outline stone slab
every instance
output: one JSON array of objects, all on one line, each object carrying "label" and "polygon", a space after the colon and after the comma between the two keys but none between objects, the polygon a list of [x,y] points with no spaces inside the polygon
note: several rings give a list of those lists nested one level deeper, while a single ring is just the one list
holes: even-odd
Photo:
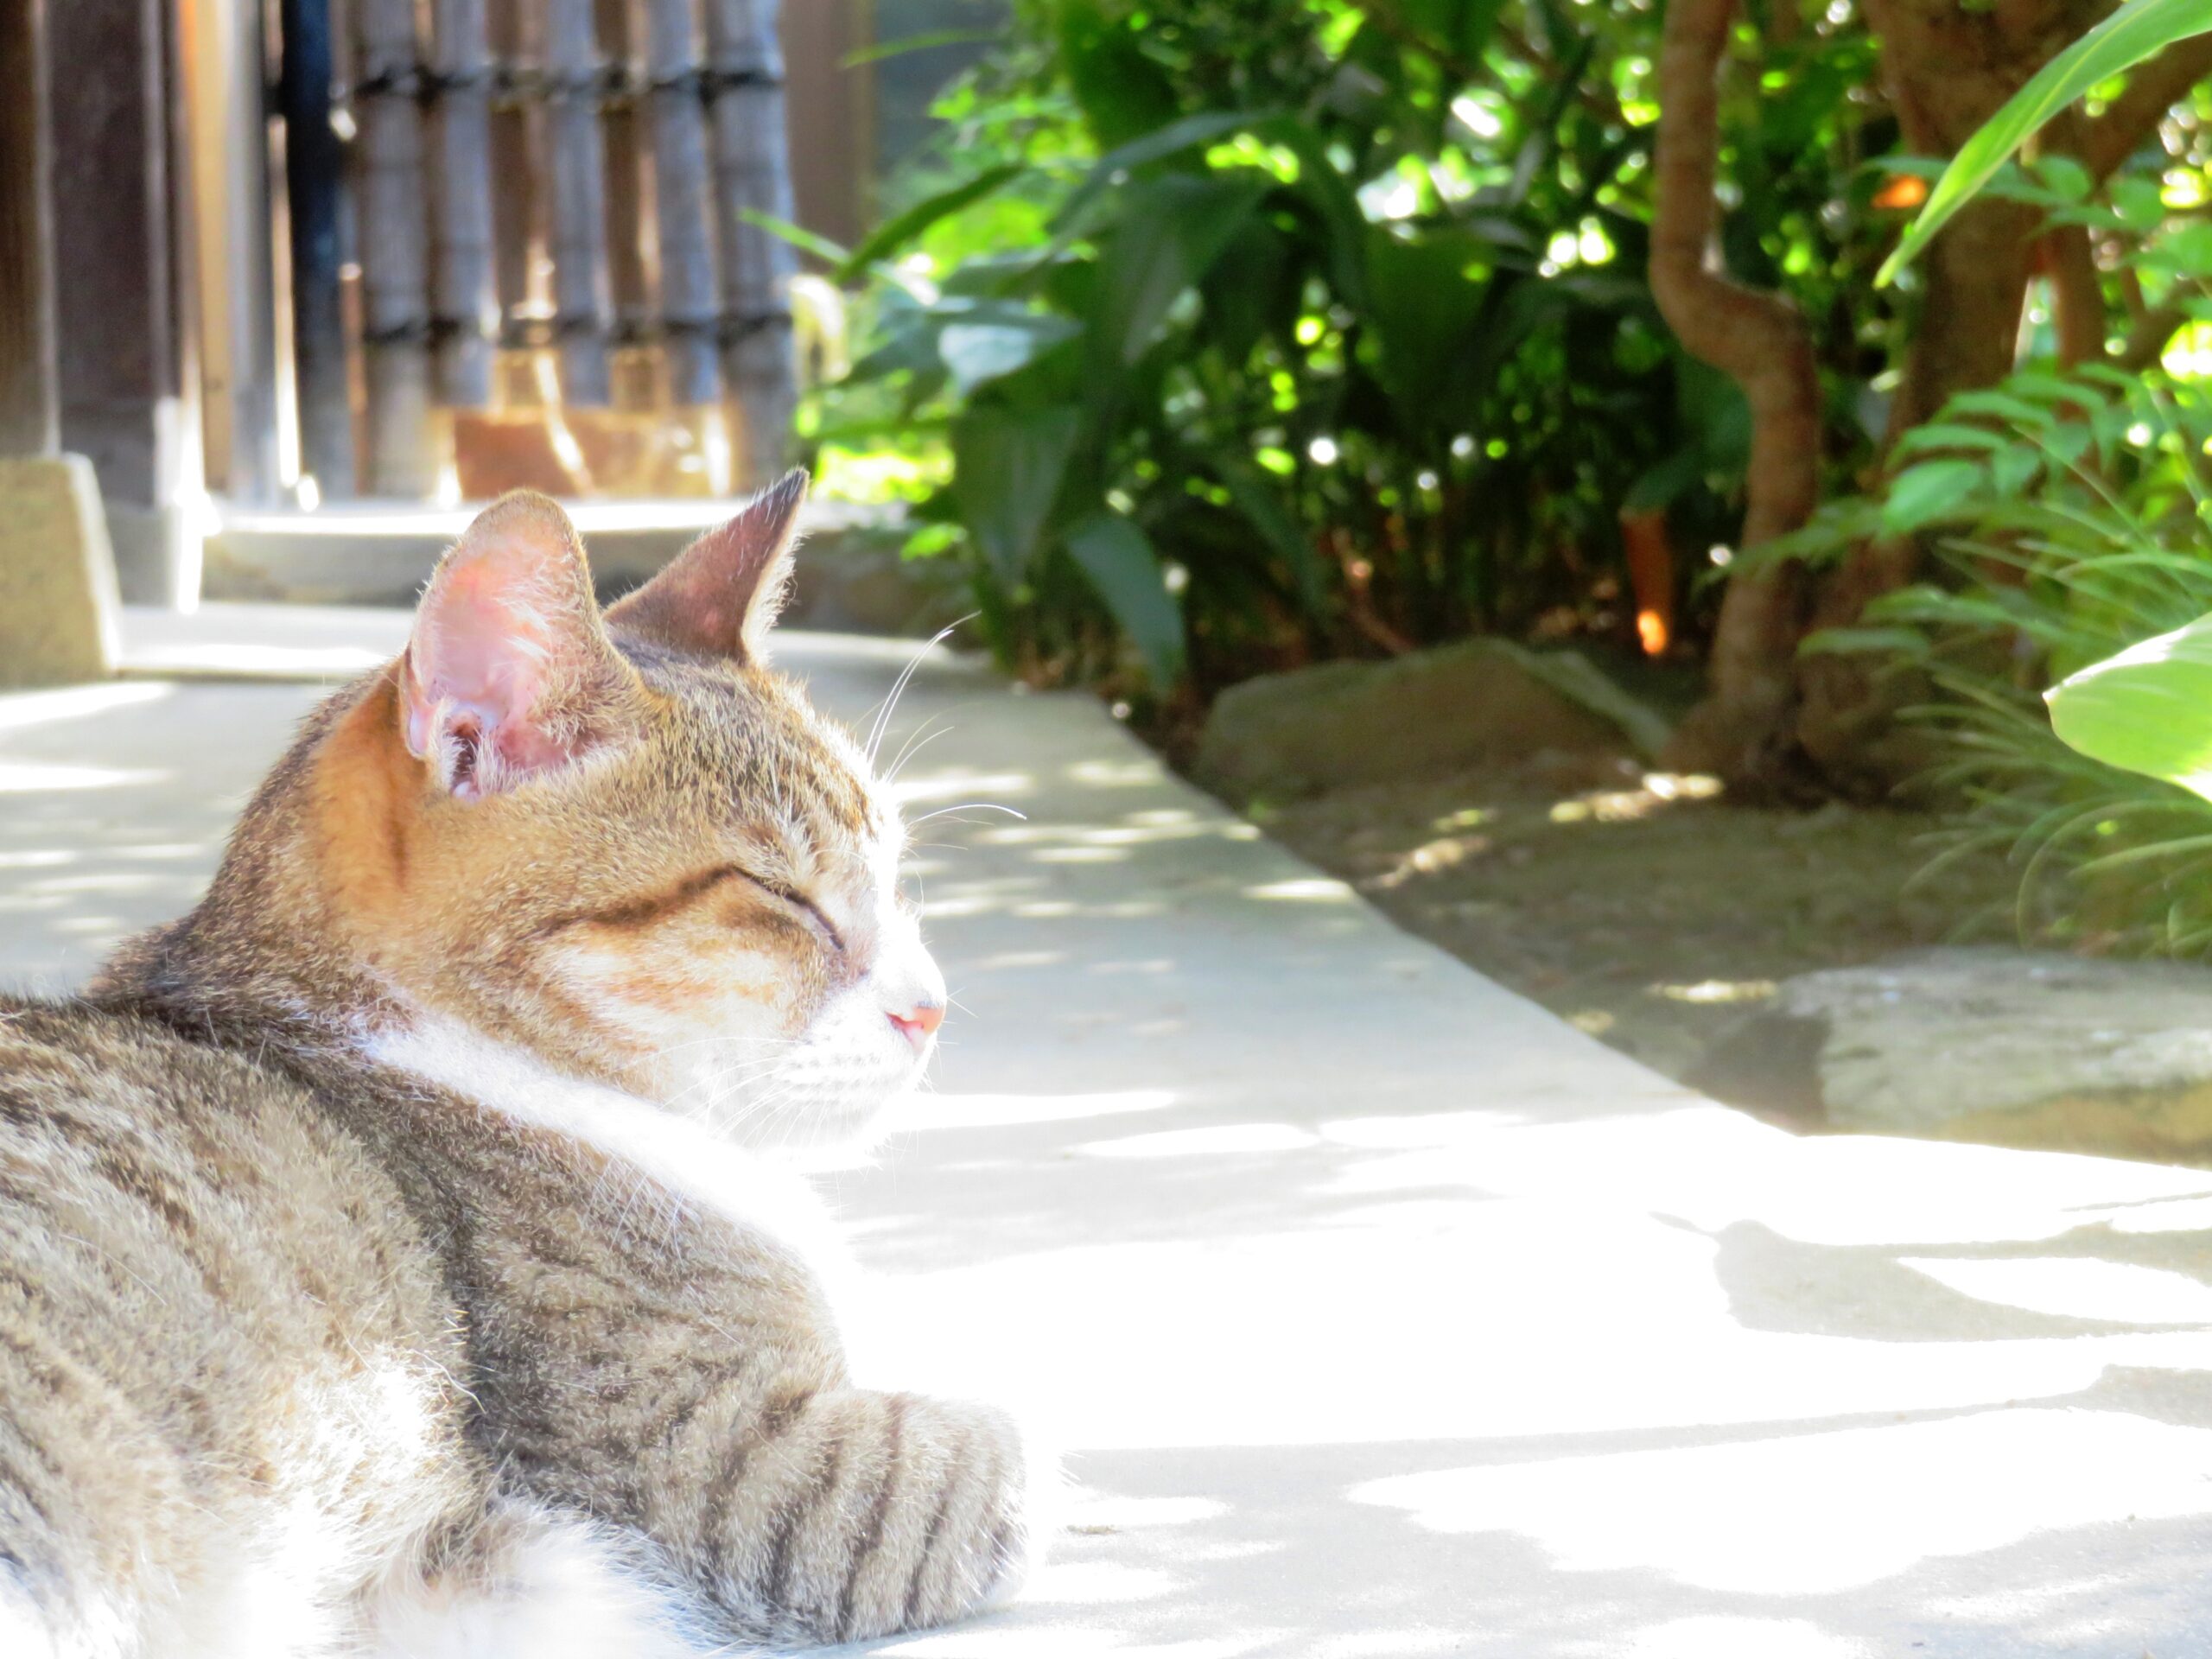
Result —
[{"label": "stone slab", "polygon": [[[2088,1158],[1869,1137],[1794,1138],[1666,1083],[1417,941],[1169,775],[1086,697],[1014,695],[982,669],[939,656],[923,670],[890,724],[935,942],[957,1000],[936,1081],[879,1158],[824,1179],[887,1295],[855,1345],[873,1380],[952,1383],[1045,1408],[1083,1486],[1056,1559],[1014,1608],[963,1627],[852,1649],[907,1659],[1392,1659],[1452,1654],[1510,1659],[2170,1659],[2212,1649],[2212,1173]],[[308,685],[138,683],[0,700],[0,979],[67,984],[122,931],[174,913],[205,879],[230,815],[315,695]],[[864,725],[907,654],[884,643],[792,636],[784,656],[828,704]]]},{"label": "stone slab", "polygon": [[92,464],[80,456],[0,458],[0,687],[59,685],[104,678],[112,671],[117,655],[118,580]]},{"label": "stone slab", "polygon": [[1571,651],[1537,652],[1503,639],[1478,639],[1378,662],[1338,661],[1259,677],[1231,687],[1217,698],[1201,734],[1193,771],[1209,787],[1248,804],[1529,759],[1544,753],[1655,757],[1668,738],[1665,721],[1613,685],[1586,658]]},{"label": "stone slab", "polygon": [[1726,1100],[1788,1111],[1844,1129],[1933,1135],[2031,1147],[2212,1163],[2212,969],[2196,963],[2083,959],[2056,953],[1975,947],[1917,951],[1785,980],[1771,1000],[1720,1036],[1688,1080]]}]

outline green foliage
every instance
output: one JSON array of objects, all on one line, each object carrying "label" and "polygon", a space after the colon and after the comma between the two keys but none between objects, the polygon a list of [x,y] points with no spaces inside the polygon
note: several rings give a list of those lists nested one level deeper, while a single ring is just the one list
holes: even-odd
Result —
[{"label": "green foliage", "polygon": [[[2182,778],[2190,741],[2206,745],[2212,726],[2202,719],[2115,728],[2141,715],[2164,685],[2137,672],[2153,641],[2212,611],[2212,550],[2204,533],[2212,500],[2205,457],[2212,439],[2212,397],[2200,385],[2094,364],[2069,374],[2031,367],[1994,389],[1962,394],[1898,445],[1898,468],[1884,495],[1831,504],[1793,544],[1815,563],[1897,522],[1937,535],[1953,580],[1916,585],[1874,601],[1859,626],[1814,635],[1807,649],[1862,653],[1921,689],[1910,717],[1941,738],[1927,786],[1961,804],[1956,846],[2008,848],[2023,872],[2018,916],[2023,932],[2103,949],[2212,955],[2212,803],[2162,779]],[[2043,692],[2054,678],[2076,688],[2053,702],[2060,729],[2046,716]],[[2100,677],[2092,665],[2116,658],[2126,671]]]},{"label": "green foliage", "polygon": [[[1925,248],[1953,215],[1980,193],[2011,156],[2056,115],[2101,84],[2143,62],[2177,41],[2212,29],[2212,0],[2127,0],[2127,3],[2054,58],[1962,146],[1931,192],[1914,225],[1884,267],[1878,280],[1886,283]],[[2057,164],[2080,175],[2076,198],[2087,195],[2090,181],[2078,164],[2059,160]]]},{"label": "green foliage", "polygon": [[2150,639],[2076,672],[2045,695],[2055,733],[2069,747],[2096,760],[2181,785],[2198,796],[2212,798],[2212,616]]},{"label": "green foliage", "polygon": [[[1618,512],[1667,508],[1682,540],[1700,548],[1732,536],[1750,423],[1733,385],[1680,355],[1643,283],[1657,13],[1521,0],[1028,0],[1010,46],[942,105],[947,139],[907,180],[897,211],[846,263],[874,272],[865,355],[818,410],[818,442],[944,454],[951,478],[918,500],[916,551],[963,558],[994,643],[1033,672],[1110,677],[1161,694],[1187,671],[1202,690],[1274,664],[1489,629],[1632,635]],[[1867,288],[1867,240],[1845,235],[1877,183],[1851,170],[1871,118],[1845,96],[1872,73],[1864,31],[1821,24],[1732,103],[1743,197],[1725,224],[1732,258],[1757,280],[1789,273],[1821,322],[1834,380],[1839,470],[1864,459],[1855,404],[1878,364],[1848,296]]]}]

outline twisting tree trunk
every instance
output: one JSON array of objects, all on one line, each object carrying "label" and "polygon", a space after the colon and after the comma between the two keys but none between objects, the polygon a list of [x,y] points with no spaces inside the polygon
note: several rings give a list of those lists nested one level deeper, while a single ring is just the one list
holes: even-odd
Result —
[{"label": "twisting tree trunk", "polygon": [[[1920,317],[1886,423],[1885,453],[1910,429],[1934,417],[1953,394],[1998,382],[2015,365],[2021,315],[2040,248],[2049,249],[2066,358],[2077,362],[2104,355],[2103,306],[2086,235],[2068,230],[2046,238],[2037,208],[1986,198],[1962,211],[1920,264]],[[1949,157],[2056,53],[2112,10],[2112,0],[2003,0],[1971,10],[1950,0],[1866,0],[1866,16],[1881,39],[1885,82],[1910,153]],[[1828,654],[1800,660],[1797,741],[1832,785],[1858,794],[1880,794],[1921,769],[1928,759],[1922,742],[1894,720],[1898,706],[1919,694],[1910,678],[1872,673],[1859,658]],[[2212,42],[2192,39],[2137,72],[2126,92],[2094,122],[2069,113],[2045,130],[2043,149],[2076,156],[2100,181],[2142,143],[2165,111],[2212,63]],[[1880,538],[1857,548],[1821,582],[1809,624],[1815,628],[1852,625],[1872,601],[1918,577],[1924,551],[1918,538]]]},{"label": "twisting tree trunk", "polygon": [[[1661,112],[1651,274],[1655,298],[1688,351],[1733,377],[1751,403],[1756,423],[1743,542],[1748,549],[1804,521],[1815,500],[1820,404],[1809,339],[1786,301],[1728,283],[1707,267],[1717,133],[1713,77],[1734,12],[1733,0],[1675,0],[1666,21],[1659,79]],[[1709,696],[1677,736],[1675,764],[1708,767],[1738,783],[1772,783],[1779,762],[1802,755],[1833,789],[1878,794],[1916,769],[1920,755],[1892,720],[1904,683],[1875,678],[1851,657],[1796,655],[1806,630],[1853,623],[1870,601],[1916,577],[1922,550],[1913,539],[1884,538],[1860,546],[1815,587],[1786,568],[1731,583],[1715,635]],[[2115,0],[1995,0],[1968,9],[1955,0],[1865,0],[1865,14],[1881,42],[1885,80],[1910,153],[1948,157],[2057,51],[2112,11]],[[1917,269],[1920,318],[1889,413],[1884,448],[1933,416],[1955,392],[1996,382],[2013,367],[2021,311],[2044,229],[2034,207],[1986,198],[1960,213]],[[2134,73],[2124,93],[2094,120],[2069,114],[2046,130],[2045,149],[2076,156],[2101,181],[2143,143],[2171,104],[2212,69],[2212,34],[2183,41]],[[2069,360],[2105,353],[2101,297],[2086,238],[2065,232],[2050,245]],[[2155,359],[2173,320],[2146,315],[2130,342],[2130,357]]]},{"label": "twisting tree trunk", "polygon": [[[1656,197],[1649,267],[1654,299],[1688,351],[1733,378],[1751,405],[1753,424],[1742,544],[1747,550],[1802,525],[1817,504],[1822,405],[1809,330],[1787,298],[1748,289],[1719,273],[1713,245],[1715,172],[1719,142],[1717,79],[1736,0],[1674,0],[1667,13],[1658,77],[1661,111],[1655,175]],[[1738,578],[1726,589],[1712,650],[1710,695],[1678,732],[1670,762],[1746,783],[1773,782],[1786,766],[1795,698],[1793,657],[1801,629],[1804,575],[1795,564],[1782,564]]]}]

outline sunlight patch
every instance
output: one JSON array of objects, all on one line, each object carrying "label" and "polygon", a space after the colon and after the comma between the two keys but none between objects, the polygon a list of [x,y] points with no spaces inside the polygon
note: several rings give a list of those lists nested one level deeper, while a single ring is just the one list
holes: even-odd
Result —
[{"label": "sunlight patch", "polygon": [[1243,1123],[1168,1131],[1089,1144],[1078,1149],[1092,1156],[1140,1159],[1297,1151],[1320,1144],[1319,1137],[1307,1130],[1283,1123]]},{"label": "sunlight patch", "polygon": [[1090,1117],[1160,1110],[1176,1103],[1177,1096],[1168,1090],[1138,1090],[1123,1091],[1061,1096],[1031,1096],[1007,1094],[917,1095],[899,1108],[899,1128],[916,1130],[992,1128],[1074,1121]]},{"label": "sunlight patch", "polygon": [[1739,981],[1710,980],[1692,983],[1658,983],[1649,988],[1651,994],[1669,1001],[1699,1006],[1731,1005],[1772,999],[1778,987],[1773,980],[1754,979]]},{"label": "sunlight patch", "polygon": [[2126,1522],[2212,1516],[2212,1431],[2175,1427],[2109,1410],[2005,1409],[1888,1427],[1806,1434],[1784,1433],[1729,1444],[1493,1465],[1385,1478],[1355,1487],[1352,1500],[1407,1511],[1415,1522],[1442,1534],[1512,1533],[1535,1540],[1568,1571],[1651,1571],[1709,1590],[1764,1595],[1837,1593],[1904,1573],[1931,1558],[1964,1556],[2003,1548],[2033,1535]]},{"label": "sunlight patch", "polygon": [[1802,1619],[1713,1615],[1674,1619],[1634,1632],[1617,1651],[1620,1659],[1857,1659],[1867,1651],[1860,1644]]},{"label": "sunlight patch", "polygon": [[165,771],[0,761],[0,794],[94,790],[149,783],[163,779],[172,775]]},{"label": "sunlight patch", "polygon": [[1274,901],[1341,903],[1350,901],[1354,896],[1351,888],[1342,881],[1325,877],[1306,877],[1286,880],[1246,889],[1248,897]]},{"label": "sunlight patch", "polygon": [[162,700],[173,694],[174,688],[162,683],[118,683],[0,696],[0,731],[21,729]]}]

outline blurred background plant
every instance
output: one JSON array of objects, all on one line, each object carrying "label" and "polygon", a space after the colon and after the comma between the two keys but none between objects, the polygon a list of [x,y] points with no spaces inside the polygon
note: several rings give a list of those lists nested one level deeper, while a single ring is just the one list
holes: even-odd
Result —
[{"label": "blurred background plant", "polygon": [[[1178,689],[1189,704],[1249,674],[1337,655],[1395,652],[1483,631],[1692,659],[1712,606],[1691,590],[1692,565],[1734,535],[1750,423],[1742,393],[1675,344],[1646,283],[1657,19],[1645,10],[1450,0],[1390,6],[1285,0],[1030,0],[1006,47],[940,100],[941,138],[906,169],[881,227],[842,260],[846,277],[869,276],[861,360],[818,404],[813,433],[831,476],[908,495],[923,525],[912,550],[962,559],[994,646],[1034,677],[1097,680],[1154,703]],[[1856,159],[1888,143],[1889,118],[1845,96],[1871,72],[1864,29],[1821,26],[1736,98],[1739,200],[1722,226],[1731,256],[1761,276],[1803,284],[1834,382],[1827,454],[1840,478],[1865,459],[1882,307],[1868,300],[1878,241],[1852,233],[1883,184]]]},{"label": "blurred background plant", "polygon": [[1920,537],[1937,552],[1939,576],[1872,600],[1857,626],[1816,632],[1802,650],[1866,660],[1878,677],[1912,687],[1899,717],[1939,740],[1916,786],[1959,805],[1950,856],[2002,847],[2022,870],[2014,916],[2019,932],[2091,950],[2201,957],[2212,951],[2212,810],[2202,757],[2212,749],[2212,689],[2194,660],[2212,607],[2212,404],[2202,381],[2212,352],[2212,229],[2194,127],[2177,124],[2150,165],[2120,170],[2101,189],[2073,156],[2048,154],[2023,168],[2006,160],[2077,95],[2212,22],[2212,5],[2189,0],[2135,0],[2054,60],[1961,149],[1890,264],[1898,270],[1956,213],[1978,197],[2019,204],[2038,213],[2047,235],[2088,240],[2099,282],[2094,327],[2066,334],[2063,293],[2027,314],[2026,365],[1993,389],[1963,391],[1896,443],[1884,488],[1823,505],[1803,529],[1760,548],[1753,563],[1830,563],[1885,538]]},{"label": "blurred background plant", "polygon": [[[1008,33],[937,102],[937,136],[892,181],[880,226],[851,249],[818,249],[860,293],[858,360],[807,412],[806,433],[833,482],[909,504],[910,554],[959,570],[993,649],[1033,680],[1095,683],[1171,732],[1241,678],[1332,658],[1394,655],[1481,632],[1582,647],[1675,714],[1707,683],[1667,759],[1757,795],[1882,800],[1902,782],[1960,805],[1959,847],[2013,846],[2024,873],[2020,925],[2082,945],[2201,953],[2212,946],[2210,808],[2164,782],[2111,769],[2054,738],[2039,696],[2058,677],[2212,609],[2203,531],[2212,238],[2204,95],[2212,40],[2187,0],[2142,0],[2172,27],[2132,35],[2133,59],[2067,57],[2110,0],[2024,0],[1968,10],[1943,0],[1678,0],[1669,9],[1501,0],[1018,0]],[[1933,184],[1937,209],[1892,287],[1876,274]],[[2005,111],[2008,96],[2042,69],[2040,112]],[[1976,189],[1936,181],[1961,149]],[[2040,124],[2031,161],[1998,166]]]}]

